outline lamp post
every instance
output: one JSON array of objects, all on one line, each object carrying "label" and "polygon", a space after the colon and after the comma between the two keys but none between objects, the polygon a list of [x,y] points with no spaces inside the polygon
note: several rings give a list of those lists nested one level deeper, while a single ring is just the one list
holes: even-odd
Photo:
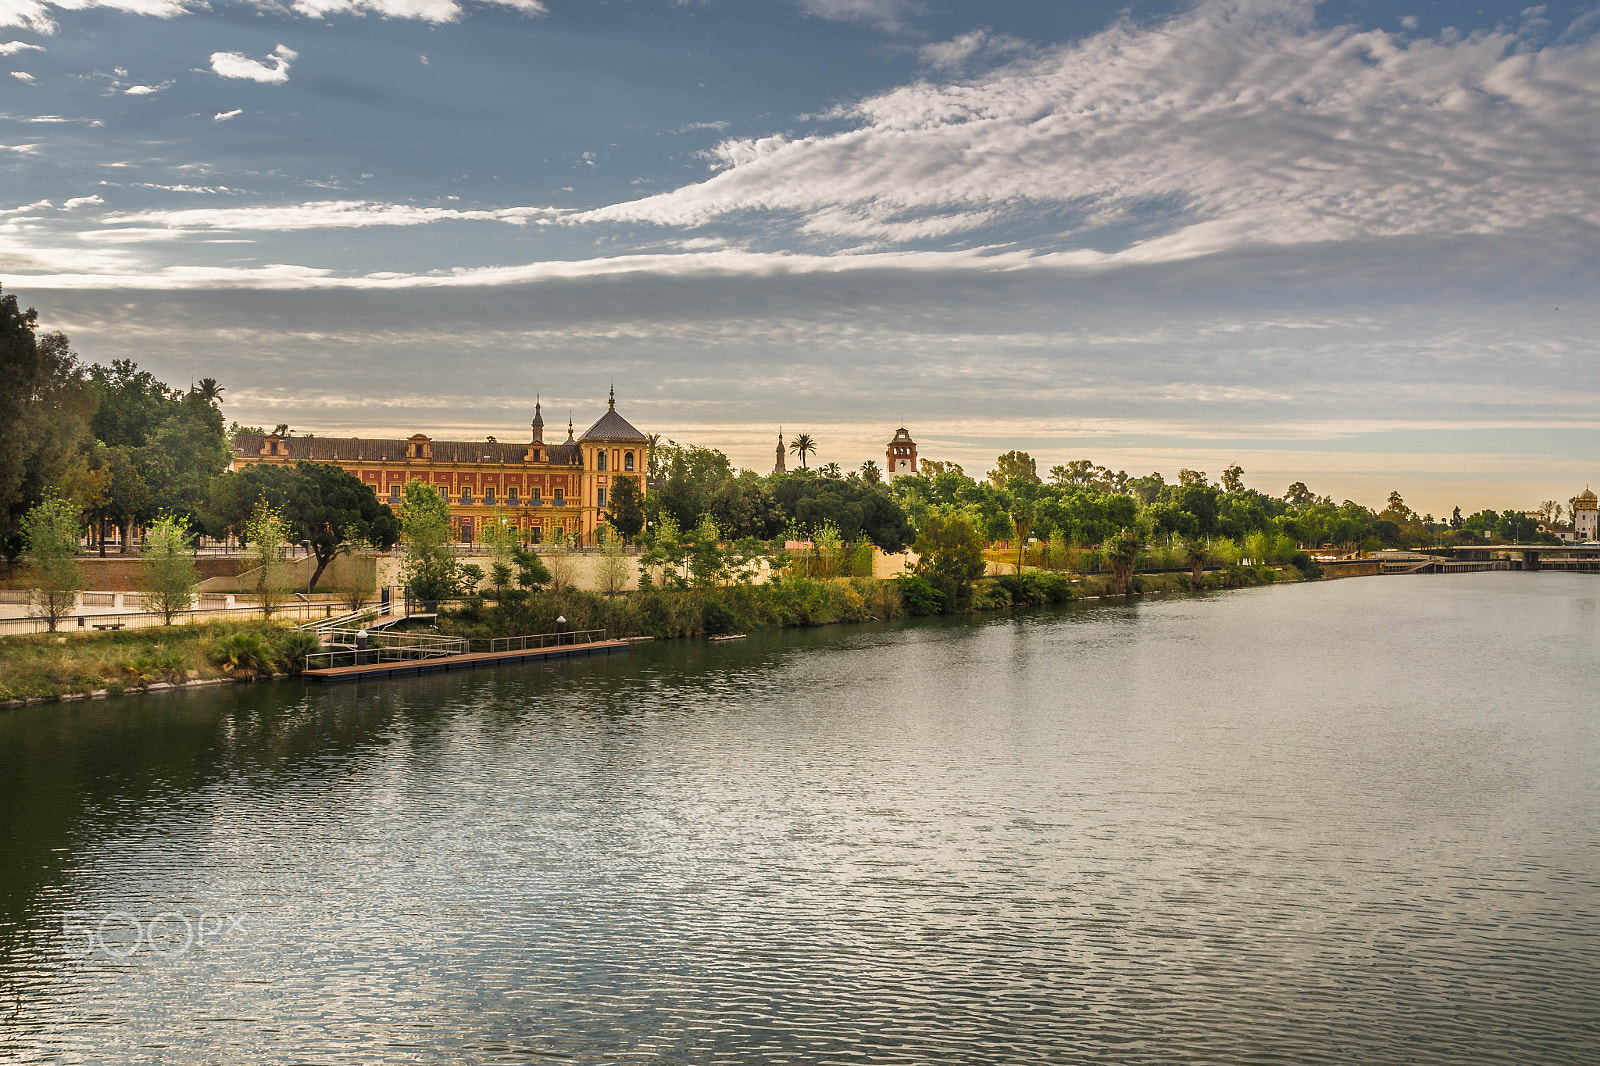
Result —
[{"label": "lamp post", "polygon": [[[310,539],[305,539],[300,543],[308,560],[310,559],[312,545]],[[311,582],[313,573],[313,569],[308,562],[307,571],[307,582],[306,593],[309,598],[311,588]]]}]

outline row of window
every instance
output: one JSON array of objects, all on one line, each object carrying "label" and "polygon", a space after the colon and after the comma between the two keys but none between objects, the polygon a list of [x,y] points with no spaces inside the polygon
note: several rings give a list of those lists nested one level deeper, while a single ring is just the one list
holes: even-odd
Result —
[{"label": "row of window", "polygon": [[[596,453],[596,471],[607,471],[608,453],[604,448]],[[630,472],[635,470],[634,459],[634,452],[627,451],[623,453],[623,471]]]},{"label": "row of window", "polygon": [[[509,487],[503,502],[507,506],[521,506],[522,502],[517,487]],[[392,506],[399,506],[401,499],[401,486],[397,483],[390,485],[388,502]],[[495,489],[486,486],[480,503],[485,506],[495,506],[497,502]],[[460,493],[460,505],[473,506],[476,500],[471,489],[465,486]],[[542,492],[541,488],[533,488],[527,502],[530,506],[539,506],[543,504]],[[554,489],[551,504],[556,507],[565,507],[564,489]],[[435,487],[441,500],[450,503],[449,487],[440,485]],[[600,489],[602,507],[604,502],[604,489]]]}]

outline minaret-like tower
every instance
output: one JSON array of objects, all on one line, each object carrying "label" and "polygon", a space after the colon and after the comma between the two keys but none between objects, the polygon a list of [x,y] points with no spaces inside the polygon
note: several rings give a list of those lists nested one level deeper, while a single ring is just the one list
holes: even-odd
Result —
[{"label": "minaret-like tower", "polygon": [[917,460],[917,446],[910,436],[906,428],[901,426],[887,447],[885,476],[889,479],[902,475],[914,475],[918,473]]},{"label": "minaret-like tower", "polygon": [[536,409],[535,416],[531,424],[532,428],[532,436],[531,440],[533,444],[543,445],[543,440],[544,422],[541,411],[541,405],[539,400],[536,396]]},{"label": "minaret-like tower", "polygon": [[773,474],[786,474],[785,451],[785,447],[782,432],[780,426],[776,448],[776,459]]}]

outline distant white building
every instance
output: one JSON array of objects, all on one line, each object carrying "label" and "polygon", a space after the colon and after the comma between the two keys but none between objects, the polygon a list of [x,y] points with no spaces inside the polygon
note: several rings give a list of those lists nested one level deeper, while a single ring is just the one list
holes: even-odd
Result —
[{"label": "distant white building", "polygon": [[1574,528],[1579,541],[1589,541],[1600,539],[1600,505],[1594,492],[1586,486],[1584,492],[1575,498],[1573,509]]}]

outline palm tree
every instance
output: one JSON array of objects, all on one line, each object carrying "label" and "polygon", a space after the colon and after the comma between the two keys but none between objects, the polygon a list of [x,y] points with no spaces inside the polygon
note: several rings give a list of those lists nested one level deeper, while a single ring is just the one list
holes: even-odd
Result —
[{"label": "palm tree", "polygon": [[1191,568],[1192,581],[1197,585],[1203,580],[1205,567],[1210,558],[1209,548],[1204,542],[1196,540],[1188,542],[1185,546],[1185,560]]},{"label": "palm tree", "polygon": [[1131,593],[1135,566],[1143,544],[1142,539],[1136,531],[1130,528],[1124,528],[1120,533],[1107,541],[1104,547],[1107,560],[1112,564],[1114,592],[1125,596]]},{"label": "palm tree", "polygon": [[876,485],[880,483],[882,479],[882,475],[880,469],[874,460],[869,459],[861,465],[860,470],[863,479],[870,485]]},{"label": "palm tree", "polygon": [[221,395],[226,390],[213,378],[207,377],[201,379],[192,387],[191,391],[200,395],[209,403],[220,403]]},{"label": "palm tree", "polygon": [[818,469],[824,476],[833,479],[838,479],[842,477],[842,471],[837,462],[831,462]]},{"label": "palm tree", "polygon": [[816,444],[809,434],[802,433],[793,438],[789,450],[799,457],[804,470],[807,466],[807,454],[814,454],[817,449]]}]

